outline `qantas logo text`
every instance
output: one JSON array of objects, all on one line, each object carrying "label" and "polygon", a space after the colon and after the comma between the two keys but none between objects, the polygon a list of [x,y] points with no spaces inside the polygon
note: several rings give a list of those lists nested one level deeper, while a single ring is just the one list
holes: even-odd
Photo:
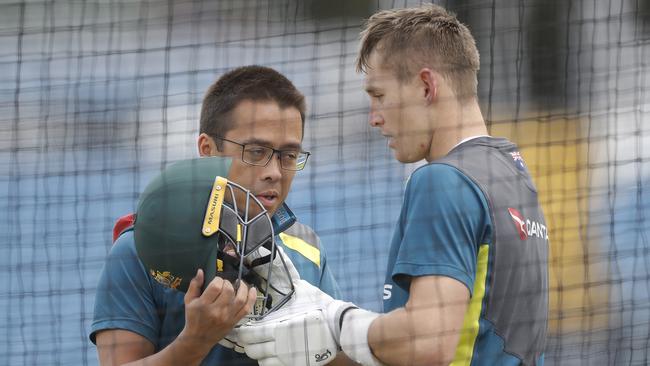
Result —
[{"label": "qantas logo text", "polygon": [[545,240],[549,240],[547,227],[539,222],[524,218],[522,214],[517,210],[513,208],[508,208],[509,213],[515,225],[517,231],[521,240],[526,240],[530,237],[540,238]]}]

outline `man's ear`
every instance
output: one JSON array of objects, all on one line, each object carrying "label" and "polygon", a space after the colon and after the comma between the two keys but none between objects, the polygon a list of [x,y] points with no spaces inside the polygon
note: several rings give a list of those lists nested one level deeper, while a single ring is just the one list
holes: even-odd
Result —
[{"label": "man's ear", "polygon": [[424,88],[424,97],[428,104],[434,103],[437,99],[438,93],[438,80],[439,74],[428,68],[424,68],[420,70],[418,77]]},{"label": "man's ear", "polygon": [[208,135],[202,132],[197,139],[197,144],[199,156],[203,157],[208,156],[212,156],[216,155],[218,151],[216,145],[215,141]]}]

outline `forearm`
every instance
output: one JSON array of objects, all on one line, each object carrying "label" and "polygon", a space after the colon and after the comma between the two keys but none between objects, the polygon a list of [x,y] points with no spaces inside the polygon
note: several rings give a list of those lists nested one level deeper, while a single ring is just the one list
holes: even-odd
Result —
[{"label": "forearm", "polygon": [[368,343],[374,355],[385,364],[392,365],[446,365],[453,361],[463,326],[469,300],[469,291],[462,283],[452,278],[443,276],[424,276],[414,278],[409,289],[409,299],[404,307],[396,309],[375,319],[370,325],[368,332]]},{"label": "forearm", "polygon": [[[400,308],[379,317],[371,324],[368,335],[368,341],[373,354],[383,363],[387,365],[436,365],[448,364],[451,360],[448,355],[453,353],[448,352],[450,348],[455,350],[455,344],[450,344],[448,333],[438,330],[444,328],[432,326],[431,320],[419,315],[416,311],[410,311],[405,308]],[[450,337],[455,339],[457,342],[457,337]]]},{"label": "forearm", "polygon": [[155,365],[159,366],[176,365],[199,365],[217,343],[223,341],[225,336],[231,331],[236,323],[251,311],[254,302],[256,298],[256,290],[242,283],[236,291],[229,282],[219,277],[215,277],[201,294],[200,288],[204,275],[202,271],[198,269],[197,276],[193,278],[184,297],[185,311],[185,326],[176,339],[161,351],[141,359],[133,357],[132,359],[139,359],[128,364],[130,366],[143,365]]},{"label": "forearm", "polygon": [[458,332],[451,331],[456,324],[461,323],[454,319],[444,319],[444,313],[438,311],[442,306],[423,306],[418,309],[407,306],[382,315],[361,309],[352,309],[344,312],[339,342],[342,349],[351,359],[365,366],[394,365],[432,365],[447,364],[452,360],[458,338]]},{"label": "forearm", "polygon": [[125,366],[139,366],[150,365],[163,366],[186,365],[190,366],[199,365],[211,350],[211,347],[199,344],[196,342],[185,339],[181,334],[173,342],[159,352],[142,359],[125,364]]}]

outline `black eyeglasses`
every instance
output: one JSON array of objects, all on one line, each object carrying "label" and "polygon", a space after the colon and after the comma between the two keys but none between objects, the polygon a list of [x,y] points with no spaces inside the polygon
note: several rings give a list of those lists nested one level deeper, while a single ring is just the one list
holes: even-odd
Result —
[{"label": "black eyeglasses", "polygon": [[218,136],[211,135],[211,137],[238,145],[242,147],[242,161],[248,164],[256,166],[266,166],[270,161],[274,154],[277,153],[280,159],[280,165],[282,169],[293,171],[298,171],[304,169],[311,152],[296,150],[279,150],[269,147],[256,144],[243,144]]}]

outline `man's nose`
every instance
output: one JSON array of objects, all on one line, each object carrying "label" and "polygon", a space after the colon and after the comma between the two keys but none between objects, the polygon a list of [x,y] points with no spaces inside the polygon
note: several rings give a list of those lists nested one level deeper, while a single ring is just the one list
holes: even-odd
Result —
[{"label": "man's nose", "polygon": [[278,152],[274,152],[269,162],[264,168],[264,172],[262,178],[264,180],[269,180],[274,181],[279,180],[282,176],[282,171],[280,157]]},{"label": "man's nose", "polygon": [[380,113],[372,109],[371,110],[369,114],[369,124],[373,127],[378,127],[382,125],[383,125],[383,118]]}]

